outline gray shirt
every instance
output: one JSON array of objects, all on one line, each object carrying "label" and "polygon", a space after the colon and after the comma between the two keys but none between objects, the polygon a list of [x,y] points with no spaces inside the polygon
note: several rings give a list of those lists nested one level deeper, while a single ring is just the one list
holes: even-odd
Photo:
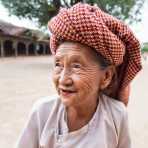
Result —
[{"label": "gray shirt", "polygon": [[56,96],[48,99],[43,99],[35,104],[32,110],[28,121],[19,139],[16,147],[19,148],[84,148],[82,147],[89,148],[131,148],[128,127],[127,113],[126,108],[123,103],[110,98],[107,96],[103,95],[99,102],[97,109],[89,123],[83,127],[75,131],[69,133],[66,120],[66,111],[64,106],[60,100],[60,98]]}]

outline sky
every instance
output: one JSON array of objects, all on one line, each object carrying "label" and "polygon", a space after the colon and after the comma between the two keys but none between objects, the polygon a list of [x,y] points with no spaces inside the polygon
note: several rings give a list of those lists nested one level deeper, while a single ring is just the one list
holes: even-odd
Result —
[{"label": "sky", "polygon": [[136,23],[131,26],[130,26],[133,31],[137,37],[140,41],[141,42],[148,42],[148,0],[145,0],[145,2],[144,6],[142,10],[142,17],[141,15],[142,21],[136,24]]},{"label": "sky", "polygon": [[[144,0],[146,1],[142,10],[142,17],[141,15],[142,21],[138,23],[136,23],[134,24],[129,27],[133,30],[133,31],[136,36],[140,41],[141,43],[146,42],[148,42],[148,0]],[[37,24],[34,22],[30,20],[26,19],[19,19],[18,17],[14,16],[9,16],[8,10],[5,8],[0,4],[0,20],[2,20],[13,24],[18,26],[25,27],[32,29],[38,29]]]}]

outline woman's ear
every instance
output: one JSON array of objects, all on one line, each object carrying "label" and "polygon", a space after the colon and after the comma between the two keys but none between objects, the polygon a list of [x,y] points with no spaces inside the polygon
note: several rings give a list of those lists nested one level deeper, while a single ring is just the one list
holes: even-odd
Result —
[{"label": "woman's ear", "polygon": [[115,68],[112,64],[111,66],[109,66],[104,70],[103,71],[102,77],[101,80],[100,89],[103,90],[108,87],[108,86],[111,82],[114,74],[115,72]]}]

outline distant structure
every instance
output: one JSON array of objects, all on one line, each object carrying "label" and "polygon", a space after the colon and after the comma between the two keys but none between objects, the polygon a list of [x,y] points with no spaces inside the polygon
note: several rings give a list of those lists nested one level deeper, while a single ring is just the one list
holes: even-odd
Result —
[{"label": "distant structure", "polygon": [[33,30],[21,27],[16,26],[9,23],[4,22],[0,20],[0,57],[19,56],[39,55],[45,55],[50,54],[49,43],[49,37],[41,32],[37,30]]}]

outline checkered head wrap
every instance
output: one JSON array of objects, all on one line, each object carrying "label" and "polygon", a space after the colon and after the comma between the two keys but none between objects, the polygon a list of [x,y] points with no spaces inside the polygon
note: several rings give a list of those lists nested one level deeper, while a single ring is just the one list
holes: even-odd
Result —
[{"label": "checkered head wrap", "polygon": [[86,4],[79,3],[68,9],[65,8],[61,9],[58,15],[51,19],[48,24],[49,29],[52,34],[50,38],[50,47],[53,54],[55,54],[58,46],[61,40],[74,41],[87,45],[93,48],[109,61],[116,66],[118,74],[118,88],[116,91],[118,95],[118,99],[122,101],[126,104],[129,98],[122,98],[121,94],[126,90],[129,85],[131,81],[140,70],[142,66],[141,67],[140,46],[139,41],[135,37],[132,32],[124,23],[110,15],[102,11],[97,7]]}]

